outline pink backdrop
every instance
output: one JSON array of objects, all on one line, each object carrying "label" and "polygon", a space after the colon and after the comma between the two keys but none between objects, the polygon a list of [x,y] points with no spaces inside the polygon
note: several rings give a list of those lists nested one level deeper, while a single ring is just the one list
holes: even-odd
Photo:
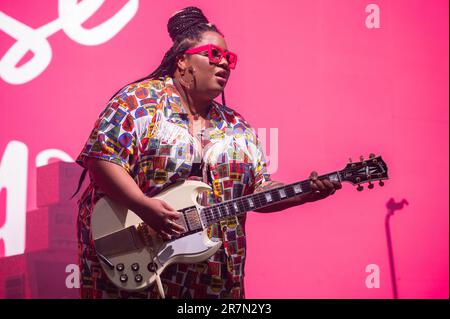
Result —
[{"label": "pink backdrop", "polygon": [[[36,208],[36,158],[43,150],[54,149],[67,153],[59,156],[69,161],[78,155],[97,117],[111,95],[121,86],[154,70],[171,44],[166,28],[167,21],[173,12],[190,5],[200,6],[208,18],[224,32],[229,48],[239,54],[239,62],[226,89],[227,104],[240,112],[256,128],[266,129],[268,141],[272,132],[279,135],[267,148],[275,181],[292,182],[306,178],[313,169],[323,174],[344,167],[350,156],[355,160],[372,152],[383,157],[389,167],[390,179],[384,187],[358,192],[348,183],[332,198],[273,214],[250,213],[248,220],[248,258],[246,266],[246,297],[251,298],[391,298],[392,294],[384,222],[387,200],[406,200],[410,203],[392,217],[391,225],[399,298],[448,298],[449,249],[448,190],[448,0],[389,0],[247,1],[108,1],[81,26],[89,30],[107,21],[126,5],[129,16],[120,18],[127,23],[102,43],[88,43],[95,35],[71,29],[68,20],[58,13],[58,1],[1,0],[0,5],[0,105],[1,109],[0,124],[0,256],[23,253],[19,240],[9,244],[1,229],[22,212],[26,213]],[[38,44],[40,53],[27,53],[15,70],[7,65],[5,55],[18,40],[14,33],[28,27],[37,31],[19,41],[21,45]],[[380,288],[368,288],[366,266],[375,263],[379,268]],[[368,28],[366,7],[372,2],[379,6],[379,28]],[[36,71],[25,69],[26,64],[44,60],[50,56],[49,64]],[[25,228],[19,223],[14,236],[25,236]],[[11,147],[9,156],[15,160],[6,161],[7,147]],[[9,21],[7,17],[20,21],[20,26]],[[14,32],[4,30],[12,24]],[[16,215],[7,215],[7,207]],[[25,187],[19,184],[24,175]],[[14,246],[8,254],[7,245]]]}]

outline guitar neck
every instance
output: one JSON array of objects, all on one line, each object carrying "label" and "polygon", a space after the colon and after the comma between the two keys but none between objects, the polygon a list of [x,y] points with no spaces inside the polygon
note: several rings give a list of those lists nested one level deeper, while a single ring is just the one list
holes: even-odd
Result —
[{"label": "guitar neck", "polygon": [[[202,209],[202,215],[204,223],[208,226],[228,217],[242,214],[246,212],[255,210],[301,195],[311,192],[310,179],[301,181],[260,192],[232,199],[224,202],[206,207]],[[319,176],[318,179],[328,179],[332,181],[342,182],[341,172],[337,171],[329,174]]]}]

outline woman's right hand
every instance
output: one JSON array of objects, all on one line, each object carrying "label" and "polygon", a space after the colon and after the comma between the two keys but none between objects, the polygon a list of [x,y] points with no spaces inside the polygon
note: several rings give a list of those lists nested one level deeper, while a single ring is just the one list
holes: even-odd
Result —
[{"label": "woman's right hand", "polygon": [[176,222],[181,216],[181,214],[175,210],[167,203],[162,200],[146,197],[143,201],[142,206],[136,212],[138,215],[144,222],[158,233],[159,233],[164,240],[169,240],[177,236],[186,231],[183,227]]},{"label": "woman's right hand", "polygon": [[165,240],[169,240],[172,236],[176,236],[185,231],[184,228],[174,222],[182,215],[162,200],[149,198],[145,196],[137,184],[126,170],[122,167],[114,163],[95,158],[87,158],[86,165],[95,182],[110,198],[114,199],[123,206],[129,208],[134,212],[148,225],[160,234]]}]

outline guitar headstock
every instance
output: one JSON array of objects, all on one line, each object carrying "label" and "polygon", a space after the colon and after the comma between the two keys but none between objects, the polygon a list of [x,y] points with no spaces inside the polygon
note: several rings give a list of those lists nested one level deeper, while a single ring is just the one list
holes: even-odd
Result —
[{"label": "guitar headstock", "polygon": [[369,183],[368,188],[371,189],[374,187],[373,181],[379,181],[379,185],[382,186],[384,185],[383,179],[384,180],[388,179],[388,169],[386,164],[380,156],[375,157],[375,154],[370,154],[369,159],[365,160],[361,155],[359,162],[354,162],[350,161],[343,170],[339,172],[342,180],[352,183],[354,185],[358,185],[357,189],[360,191],[363,189],[362,183]]}]

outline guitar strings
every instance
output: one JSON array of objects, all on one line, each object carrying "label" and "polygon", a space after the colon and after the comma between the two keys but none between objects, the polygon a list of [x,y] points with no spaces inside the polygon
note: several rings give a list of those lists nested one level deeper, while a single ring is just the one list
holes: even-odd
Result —
[{"label": "guitar strings", "polygon": [[[307,193],[311,191],[310,185],[310,181],[304,181],[300,182],[296,182],[291,184],[281,186],[256,194],[250,194],[208,207],[203,208],[201,212],[206,217],[206,224],[211,224],[227,216],[233,216],[238,215],[247,211],[251,211],[251,207],[243,201],[248,197],[253,197],[252,199],[261,207],[270,203],[266,199],[266,194],[270,194],[271,198],[275,197],[275,202],[280,201],[281,197],[279,190],[284,188],[286,195],[286,199],[299,195]],[[317,178],[320,179],[329,178],[330,176],[337,175],[342,182],[342,176],[349,171],[355,171],[354,167],[340,171],[320,176]],[[235,210],[233,203],[238,204],[239,211],[233,213],[229,213],[230,210]],[[294,185],[300,185],[301,191],[300,193],[296,193],[294,189]],[[378,180],[382,178],[370,178],[367,180]],[[357,170],[365,167],[360,167],[355,170]],[[217,218],[216,215],[215,210],[217,210]],[[224,208],[225,213],[222,212]]]}]

